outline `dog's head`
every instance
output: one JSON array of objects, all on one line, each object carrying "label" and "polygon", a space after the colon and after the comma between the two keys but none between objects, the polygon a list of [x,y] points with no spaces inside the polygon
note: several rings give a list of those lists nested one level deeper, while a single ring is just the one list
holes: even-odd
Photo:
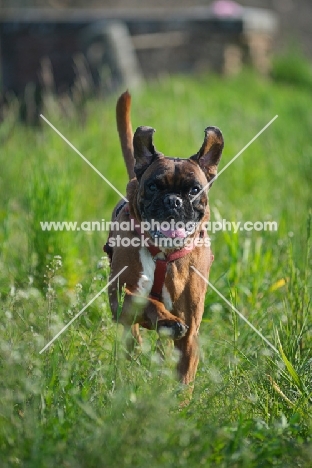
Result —
[{"label": "dog's head", "polygon": [[137,187],[135,204],[137,217],[151,224],[150,235],[154,237],[186,238],[192,234],[209,209],[207,192],[217,174],[217,167],[221,158],[224,142],[221,131],[215,127],[208,127],[205,131],[205,139],[199,151],[188,159],[170,158],[157,151],[153,142],[154,129],[149,127],[138,127],[134,135],[133,141],[135,164],[134,169],[138,183]]}]

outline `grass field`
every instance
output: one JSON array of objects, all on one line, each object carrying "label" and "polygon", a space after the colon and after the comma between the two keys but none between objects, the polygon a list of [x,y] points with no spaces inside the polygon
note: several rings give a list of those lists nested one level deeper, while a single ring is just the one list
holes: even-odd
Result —
[{"label": "grass field", "polygon": [[[212,220],[247,221],[277,221],[277,232],[261,231],[217,232],[211,235],[215,258],[209,280],[276,348],[276,353],[212,290],[208,291],[204,318],[201,328],[201,358],[192,401],[186,408],[180,405],[184,394],[174,375],[175,356],[169,346],[166,364],[160,364],[155,349],[156,335],[152,332],[144,332],[145,346],[129,361],[124,358],[121,328],[112,322],[106,294],[102,294],[44,353],[38,354],[44,345],[104,287],[108,278],[107,260],[103,259],[102,246],[106,240],[106,232],[42,232],[39,221],[107,221],[118,196],[46,123],[33,129],[17,122],[13,103],[0,127],[1,161],[0,198],[0,291],[1,295],[0,322],[0,467],[144,468],[149,467],[310,467],[312,462],[311,419],[312,388],[311,261],[312,143],[312,98],[310,89],[263,80],[248,71],[229,79],[205,75],[193,79],[185,77],[166,78],[133,94],[133,126],[148,125],[157,129],[155,140],[157,149],[171,156],[189,157],[200,148],[205,126],[216,125],[222,129],[226,141],[220,170],[278,113],[278,119],[215,181],[210,194]],[[124,194],[126,176],[115,128],[115,99],[104,100],[90,100],[78,112],[69,102],[62,106],[48,97],[43,114]]]}]

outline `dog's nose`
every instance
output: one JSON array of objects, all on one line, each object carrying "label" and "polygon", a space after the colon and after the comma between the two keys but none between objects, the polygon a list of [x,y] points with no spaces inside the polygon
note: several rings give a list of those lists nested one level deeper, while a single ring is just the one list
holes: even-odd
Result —
[{"label": "dog's nose", "polygon": [[178,209],[182,207],[183,201],[182,203],[182,198],[176,195],[172,194],[165,196],[164,203],[166,208],[174,209]]}]

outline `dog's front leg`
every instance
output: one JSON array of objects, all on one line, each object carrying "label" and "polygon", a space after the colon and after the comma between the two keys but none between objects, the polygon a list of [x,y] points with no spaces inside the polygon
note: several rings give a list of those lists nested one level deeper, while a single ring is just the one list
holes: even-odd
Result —
[{"label": "dog's front leg", "polygon": [[162,328],[167,330],[169,335],[175,340],[182,338],[187,332],[188,328],[184,321],[169,312],[165,307],[163,303],[155,299],[143,296],[127,287],[125,286],[123,303],[120,305],[118,298],[118,285],[116,281],[115,283],[110,285],[109,290],[109,296],[111,309],[113,314],[114,320],[128,327],[138,324],[148,329],[154,329],[160,331]]},{"label": "dog's front leg", "polygon": [[178,340],[184,336],[187,332],[188,328],[181,319],[171,314],[165,307],[163,303],[155,299],[143,297],[130,291],[126,288],[125,292],[126,292],[120,316],[119,318],[121,323],[125,323],[129,325],[136,323],[148,329],[154,329],[160,332],[164,328],[174,340]]},{"label": "dog's front leg", "polygon": [[181,339],[175,342],[175,347],[179,350],[180,354],[180,358],[178,364],[177,369],[179,377],[182,383],[189,384],[194,381],[199,360],[199,351],[198,338],[197,333],[191,334],[189,333]]}]

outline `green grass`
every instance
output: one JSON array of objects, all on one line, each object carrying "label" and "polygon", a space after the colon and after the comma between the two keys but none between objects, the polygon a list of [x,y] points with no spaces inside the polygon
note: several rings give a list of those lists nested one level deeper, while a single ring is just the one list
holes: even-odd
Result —
[{"label": "green grass", "polygon": [[[311,94],[308,89],[263,80],[246,71],[236,78],[226,79],[205,75],[196,78],[176,77],[147,85],[142,91],[133,93],[133,124],[154,126],[157,130],[155,141],[157,149],[171,156],[189,157],[200,148],[206,125],[217,125],[222,129],[225,140],[221,169],[278,113],[279,117],[220,177],[210,191],[212,220],[249,221],[276,220],[279,226],[278,232],[218,232],[211,235],[215,258],[209,279],[221,292],[278,349],[276,354],[210,289],[207,294],[204,318],[201,328],[201,357],[193,398],[187,407],[180,406],[185,391],[174,379],[175,355],[169,352],[166,364],[160,364],[156,352],[156,335],[145,331],[143,349],[130,361],[124,359],[122,328],[112,322],[106,294],[102,294],[61,336],[45,353],[39,354],[40,349],[104,287],[108,278],[107,260],[100,260],[107,233],[91,232],[46,233],[40,230],[39,222],[46,220],[108,220],[118,196],[45,123],[41,129],[26,128],[16,121],[13,107],[0,127],[1,157],[0,204],[0,298],[0,467],[174,467],[311,467],[312,332],[310,302],[311,294],[311,219],[309,214],[312,198]],[[104,101],[87,101],[83,120],[80,114],[64,115],[55,101],[48,100],[44,114],[121,192],[125,192],[126,176],[115,128],[115,97]]]}]

